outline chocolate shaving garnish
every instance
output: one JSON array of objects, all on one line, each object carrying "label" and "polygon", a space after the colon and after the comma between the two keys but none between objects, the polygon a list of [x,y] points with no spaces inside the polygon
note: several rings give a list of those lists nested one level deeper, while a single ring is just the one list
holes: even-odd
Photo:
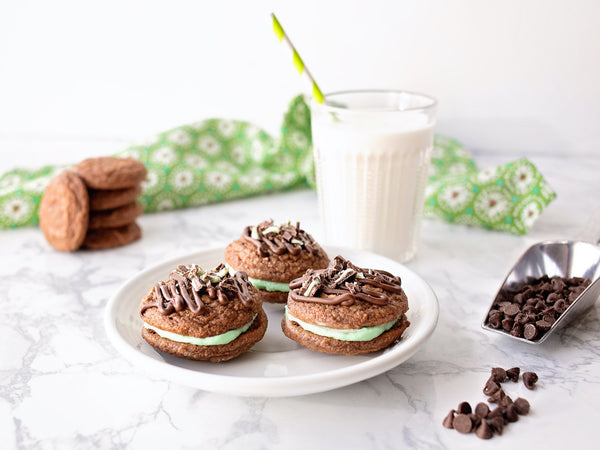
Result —
[{"label": "chocolate shaving garnish", "polygon": [[385,271],[360,268],[338,255],[330,263],[326,269],[316,270],[309,269],[303,276],[290,282],[290,298],[296,301],[309,302],[330,305],[337,305],[350,306],[357,300],[362,300],[375,305],[385,305],[389,302],[391,295],[402,293],[401,279]]},{"label": "chocolate shaving garnish", "polygon": [[155,285],[152,292],[154,301],[146,303],[141,309],[142,314],[151,307],[156,307],[161,314],[167,315],[187,309],[194,314],[202,313],[204,306],[202,299],[203,294],[207,295],[211,301],[216,299],[221,304],[225,304],[233,298],[238,298],[246,308],[252,304],[252,297],[248,288],[248,279],[245,272],[236,272],[233,277],[222,263],[210,272],[204,272],[197,265],[193,264],[188,266],[180,265],[170,274],[168,282],[160,282]]},{"label": "chocolate shaving garnish", "polygon": [[299,228],[299,222],[294,226],[288,222],[276,227],[273,223],[273,219],[261,223],[254,227],[250,226],[246,227],[241,235],[241,239],[254,245],[259,255],[263,257],[269,256],[269,254],[280,255],[288,252],[296,257],[304,248],[312,254],[316,254],[320,252],[320,247],[312,237],[303,230]]}]

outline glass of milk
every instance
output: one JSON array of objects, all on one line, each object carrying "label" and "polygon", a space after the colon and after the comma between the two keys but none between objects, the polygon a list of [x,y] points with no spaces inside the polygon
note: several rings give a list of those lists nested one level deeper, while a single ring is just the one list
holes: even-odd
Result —
[{"label": "glass of milk", "polygon": [[426,95],[411,92],[387,90],[357,90],[327,94],[323,104],[312,101],[312,132],[318,196],[326,243],[372,251],[402,262],[410,260],[416,254],[431,152],[433,143],[433,127],[435,122],[436,100]]}]

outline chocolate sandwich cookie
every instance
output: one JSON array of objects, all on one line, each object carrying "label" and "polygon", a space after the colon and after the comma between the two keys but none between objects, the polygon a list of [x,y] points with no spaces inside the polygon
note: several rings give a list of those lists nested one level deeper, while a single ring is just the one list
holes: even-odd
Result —
[{"label": "chocolate sandwich cookie", "polygon": [[152,346],[164,352],[187,359],[217,362],[229,360],[247,351],[264,336],[267,326],[267,317],[262,308],[262,302],[258,299],[256,290],[243,272],[230,273],[227,267],[222,264],[210,271],[205,271],[196,265],[179,265],[170,275],[167,281],[157,283],[141,301],[140,314],[144,327],[141,335]]},{"label": "chocolate sandwich cookie", "polygon": [[262,301],[273,303],[285,303],[289,290],[288,282],[302,275],[309,268],[320,269],[326,267],[329,262],[328,256],[313,237],[300,228],[299,223],[293,226],[289,222],[276,227],[271,220],[263,222],[256,226],[247,226],[239,239],[229,244],[225,251],[225,260],[229,267],[235,271],[242,271],[246,272],[250,281],[258,290]]},{"label": "chocolate sandwich cookie", "polygon": [[73,251],[78,249],[84,240],[88,226],[89,210],[89,202],[87,189],[81,178],[73,172],[67,170],[54,177],[45,189],[39,210],[40,226],[48,242],[55,248],[62,251]]},{"label": "chocolate sandwich cookie", "polygon": [[107,211],[92,212],[90,213],[88,230],[91,230],[103,228],[113,228],[123,226],[133,222],[138,217],[143,213],[142,205],[135,201],[124,206]]},{"label": "chocolate sandwich cookie", "polygon": [[334,258],[325,270],[308,270],[304,276],[292,281],[290,285],[290,291],[282,326],[284,334],[302,345],[319,352],[348,355],[367,353],[383,349],[399,339],[404,331],[410,324],[405,314],[408,310],[408,300],[401,286],[401,278],[382,270],[360,268],[338,255]]},{"label": "chocolate sandwich cookie", "polygon": [[129,244],[141,238],[141,228],[134,222],[120,227],[89,230],[84,237],[82,247],[93,250],[106,249],[112,248]]},{"label": "chocolate sandwich cookie", "polygon": [[90,211],[105,211],[121,207],[134,202],[141,193],[142,189],[140,185],[136,185],[136,186],[129,188],[109,190],[100,190],[90,189],[88,192],[89,195]]},{"label": "chocolate sandwich cookie", "polygon": [[147,172],[146,168],[143,163],[131,158],[100,157],[96,158],[89,158],[73,166],[73,170],[82,178],[87,186],[92,189],[103,190],[111,190],[128,188],[136,186],[145,179]]}]

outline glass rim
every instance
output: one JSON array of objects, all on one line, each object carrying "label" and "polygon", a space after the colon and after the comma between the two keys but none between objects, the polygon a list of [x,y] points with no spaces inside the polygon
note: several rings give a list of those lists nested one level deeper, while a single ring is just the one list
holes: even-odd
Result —
[{"label": "glass rim", "polygon": [[[322,108],[331,112],[340,113],[397,113],[412,112],[422,110],[430,110],[436,108],[438,103],[437,99],[428,95],[414,91],[394,89],[351,89],[324,93],[324,103],[318,103],[313,96],[312,103]],[[422,106],[416,106],[403,109],[376,109],[358,109],[346,108],[325,103],[328,98],[340,95],[346,95],[348,94],[394,94],[398,95],[405,94],[422,98],[429,102]]]}]

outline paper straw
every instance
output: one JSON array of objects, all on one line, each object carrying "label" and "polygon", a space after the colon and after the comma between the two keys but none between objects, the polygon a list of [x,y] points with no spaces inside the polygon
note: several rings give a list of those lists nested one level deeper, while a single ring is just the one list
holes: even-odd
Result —
[{"label": "paper straw", "polygon": [[312,84],[312,93],[315,100],[319,103],[324,103],[324,97],[322,92],[297,51],[273,12],[271,14],[273,21],[273,29],[280,42],[284,40],[293,52],[293,62],[300,74],[305,73]]}]

